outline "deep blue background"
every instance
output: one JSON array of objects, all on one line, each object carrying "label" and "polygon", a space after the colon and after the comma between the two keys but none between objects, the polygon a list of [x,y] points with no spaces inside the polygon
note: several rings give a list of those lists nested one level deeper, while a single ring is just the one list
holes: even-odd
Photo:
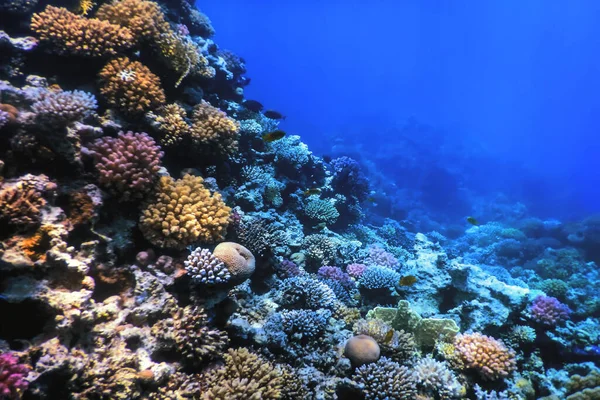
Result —
[{"label": "deep blue background", "polygon": [[[199,3],[199,8],[210,17],[217,32],[215,39],[219,45],[245,58],[252,83],[246,90],[246,97],[256,99],[288,116],[282,127],[292,134],[300,134],[313,149],[327,151],[321,139],[325,135],[343,138],[349,130],[366,132],[361,138],[368,144],[368,132],[382,132],[399,125],[411,116],[445,131],[450,140],[472,139],[477,152],[495,162],[481,168],[496,168],[488,185],[502,187],[509,181],[531,189],[529,201],[533,208],[558,217],[600,211],[600,97],[600,2],[592,0],[564,1],[401,1],[258,1],[220,0]],[[514,165],[504,171],[498,165]]]}]

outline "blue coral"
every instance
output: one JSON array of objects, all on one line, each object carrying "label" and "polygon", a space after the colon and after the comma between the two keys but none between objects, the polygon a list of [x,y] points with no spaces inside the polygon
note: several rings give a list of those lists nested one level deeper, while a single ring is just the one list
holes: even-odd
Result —
[{"label": "blue coral", "polygon": [[354,196],[360,201],[364,201],[367,197],[370,191],[369,182],[357,161],[347,156],[343,156],[332,160],[330,164],[334,173],[331,185],[337,193],[343,194],[347,196]]},{"label": "blue coral", "polygon": [[358,280],[361,286],[367,289],[371,289],[394,288],[401,277],[397,272],[388,268],[379,266],[369,266]]},{"label": "blue coral", "polygon": [[330,287],[324,283],[306,275],[302,275],[285,279],[279,287],[275,294],[276,301],[287,308],[304,308],[316,310],[322,308],[333,309],[337,301],[336,295]]}]

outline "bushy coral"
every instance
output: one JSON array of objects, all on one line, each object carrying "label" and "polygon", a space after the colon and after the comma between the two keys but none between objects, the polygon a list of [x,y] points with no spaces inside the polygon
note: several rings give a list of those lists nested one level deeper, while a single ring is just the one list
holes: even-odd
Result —
[{"label": "bushy coral", "polygon": [[358,281],[361,286],[367,289],[382,289],[384,288],[393,289],[396,285],[401,277],[400,274],[389,268],[378,266],[369,266],[360,277]]},{"label": "bushy coral", "polygon": [[57,51],[62,54],[69,54],[92,57],[98,57],[115,55],[132,46],[134,37],[129,29],[108,22],[95,19],[90,19],[74,14],[63,8],[47,6],[45,10],[32,16],[31,29],[38,34],[42,42],[48,42]]},{"label": "bushy coral", "polygon": [[457,335],[454,342],[454,354],[451,360],[457,362],[465,368],[472,369],[485,379],[490,380],[495,380],[506,377],[516,369],[516,365],[515,352],[507,347],[503,342],[492,337],[476,333]]},{"label": "bushy coral", "polygon": [[109,62],[99,73],[102,84],[100,90],[110,105],[127,114],[136,115],[155,109],[163,105],[166,100],[159,78],[154,74],[148,68],[138,61],[132,61],[126,57],[120,57]]},{"label": "bushy coral", "polygon": [[261,256],[268,254],[270,250],[282,242],[283,235],[283,231],[272,224],[263,219],[255,218],[245,219],[235,226],[235,231],[239,242],[249,249],[254,254]]},{"label": "bushy coral", "polygon": [[358,304],[358,300],[360,297],[360,293],[354,285],[350,286],[346,286],[342,285],[339,281],[328,278],[320,277],[320,280],[332,289],[337,299],[345,305],[349,307],[356,307]]},{"label": "bushy coral", "polygon": [[457,378],[444,362],[437,361],[430,357],[425,357],[418,361],[413,368],[413,376],[416,382],[419,393],[425,395],[442,400],[456,399],[461,396],[462,387]]},{"label": "bushy coral", "polygon": [[332,309],[335,305],[337,300],[333,291],[325,284],[307,275],[302,275],[286,279],[282,282],[275,294],[278,303],[289,308],[308,309],[317,310],[321,308]]},{"label": "bushy coral", "polygon": [[13,185],[4,185],[0,187],[0,223],[6,224],[21,230],[27,230],[40,224],[42,208],[46,203],[41,194],[37,189],[24,181],[20,181]]},{"label": "bushy coral", "polygon": [[347,265],[346,270],[349,275],[355,278],[360,278],[367,268],[368,267],[364,264],[355,263]]},{"label": "bushy coral", "polygon": [[181,249],[196,242],[205,242],[210,243],[223,239],[228,225],[231,209],[224,204],[219,193],[212,193],[204,187],[202,178],[186,175],[181,179],[176,181],[169,177],[160,178],[155,199],[143,210],[139,225],[144,237],[156,246]]},{"label": "bushy coral", "polygon": [[153,139],[145,133],[120,132],[117,138],[105,137],[97,139],[92,146],[92,152],[95,162],[95,166],[99,174],[99,183],[124,202],[143,198],[153,188],[160,169],[160,163],[163,153]]},{"label": "bushy coral", "polygon": [[510,400],[510,397],[507,391],[503,391],[499,392],[493,390],[491,391],[486,391],[481,388],[477,383],[474,388],[475,395],[477,400]]},{"label": "bushy coral", "polygon": [[354,376],[354,380],[360,385],[364,394],[366,400],[385,400],[389,399],[406,400],[414,400],[417,394],[415,381],[409,369],[385,357],[381,357],[377,362],[366,364],[358,368]]},{"label": "bushy coral", "polygon": [[215,257],[208,249],[196,248],[188,257],[184,264],[187,272],[194,283],[206,285],[216,285],[226,283],[232,277],[229,271],[222,261]]},{"label": "bushy coral", "polygon": [[569,290],[569,285],[564,281],[560,279],[545,279],[539,283],[537,287],[548,295],[552,297],[560,298],[564,298],[567,294]]},{"label": "bushy coral", "polygon": [[305,250],[308,261],[321,265],[333,263],[337,255],[338,245],[335,240],[322,234],[313,234],[305,237],[302,246]]},{"label": "bushy coral", "polygon": [[282,329],[293,341],[305,343],[309,341],[314,340],[322,335],[325,331],[327,327],[328,321],[331,316],[331,311],[324,309],[320,309],[316,311],[312,310],[301,309],[299,310],[283,310],[280,314]]},{"label": "bushy coral", "polygon": [[92,94],[85,92],[76,90],[74,91],[66,91],[54,92],[50,91],[32,105],[31,109],[42,122],[52,123],[57,124],[68,123],[84,119],[94,114],[97,108],[97,102],[95,98]]},{"label": "bushy coral", "polygon": [[242,75],[246,73],[245,60],[234,53],[228,50],[220,49],[217,54],[220,57],[225,61],[226,66],[229,71],[235,75]]},{"label": "bushy coral", "polygon": [[209,379],[209,388],[203,395],[203,400],[261,400],[280,399],[283,384],[281,371],[277,369],[269,362],[243,348],[231,349],[225,355],[225,365],[212,373]]},{"label": "bushy coral", "polygon": [[173,32],[168,32],[161,35],[158,41],[158,45],[162,58],[169,67],[177,73],[179,77],[174,86],[178,87],[185,78],[189,75],[197,75],[209,79],[214,78],[216,72],[214,68],[209,66],[208,60],[204,57],[191,39],[184,37]]},{"label": "bushy coral", "polygon": [[157,113],[150,116],[153,123],[156,128],[160,133],[160,143],[164,146],[173,146],[181,142],[184,138],[189,136],[190,131],[190,127],[186,120],[187,114],[184,108],[178,104],[174,103],[172,104],[168,104],[160,108]]},{"label": "bushy coral", "polygon": [[373,265],[386,267],[394,269],[398,266],[398,261],[396,257],[392,254],[388,252],[380,245],[374,244],[367,247],[368,255],[365,260],[364,263],[368,265]]},{"label": "bushy coral", "polygon": [[366,177],[362,171],[357,161],[347,156],[343,156],[332,160],[330,164],[334,172],[331,184],[336,193],[340,193],[346,196],[353,196],[359,201],[364,201],[367,197],[370,191],[369,188],[369,183]]},{"label": "bushy coral", "polygon": [[340,215],[334,204],[331,201],[323,199],[312,199],[307,202],[304,209],[305,214],[311,219],[317,222],[324,222],[328,224],[332,224],[336,222],[336,221]]},{"label": "bushy coral", "polygon": [[155,2],[144,0],[117,0],[110,3],[104,4],[99,8],[96,14],[96,18],[110,22],[110,23],[126,27],[132,32],[133,36],[132,41],[153,40],[158,40],[161,34],[170,31],[170,26],[166,21],[159,5]]},{"label": "bushy coral", "polygon": [[153,333],[158,337],[160,346],[168,350],[175,350],[183,359],[186,364],[196,366],[215,358],[220,357],[222,353],[227,346],[229,341],[226,333],[215,328],[210,327],[208,317],[203,309],[195,306],[188,306],[183,309],[181,309],[171,318],[162,320],[155,324],[152,328]]},{"label": "bushy coral", "polygon": [[324,266],[319,268],[318,275],[338,282],[342,285],[348,288],[352,288],[356,285],[349,275],[343,272],[339,267],[329,266]]},{"label": "bushy coral", "polygon": [[282,260],[276,267],[276,271],[278,275],[282,278],[288,278],[300,275],[302,274],[302,270],[298,266],[297,264],[289,260]]},{"label": "bushy coral", "polygon": [[236,152],[238,148],[239,123],[233,119],[229,117],[222,111],[203,100],[199,104],[195,106],[191,118],[192,124],[190,132],[190,136],[194,145],[200,149],[209,152],[216,152],[223,155],[232,154]]},{"label": "bushy coral", "polygon": [[567,395],[566,400],[594,400],[600,398],[600,373],[597,369],[593,369],[588,374],[584,376],[576,374],[571,376],[565,387]]},{"label": "bushy coral", "polygon": [[562,303],[557,299],[553,297],[543,296],[538,296],[533,301],[529,308],[529,312],[533,320],[538,323],[547,326],[554,326],[562,323],[568,319],[571,313],[570,307]]},{"label": "bushy coral", "polygon": [[31,368],[28,365],[20,363],[16,356],[10,353],[0,354],[0,399],[20,399],[23,392],[29,386],[29,382],[25,379]]}]

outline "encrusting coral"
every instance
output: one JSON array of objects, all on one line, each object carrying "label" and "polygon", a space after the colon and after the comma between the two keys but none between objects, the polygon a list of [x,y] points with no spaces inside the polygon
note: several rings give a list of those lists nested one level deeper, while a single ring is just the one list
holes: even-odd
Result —
[{"label": "encrusting coral", "polygon": [[109,62],[99,73],[102,84],[100,91],[104,96],[109,104],[124,113],[135,115],[152,110],[164,105],[166,98],[163,90],[161,86],[160,79],[141,63],[137,61],[132,61],[126,57],[120,57]]},{"label": "encrusting coral", "polygon": [[132,46],[134,37],[129,29],[104,21],[93,18],[89,19],[72,13],[64,8],[51,6],[47,6],[45,10],[32,16],[31,29],[38,34],[42,42],[49,42],[58,53],[92,57],[99,57],[115,55]]},{"label": "encrusting coral", "polygon": [[181,179],[177,181],[170,177],[161,177],[157,189],[156,198],[143,210],[139,224],[144,237],[153,244],[160,247],[180,249],[197,242],[212,243],[219,240],[223,240],[229,221],[231,210],[223,201],[219,193],[211,193],[203,184],[204,180],[200,177],[186,175]]}]

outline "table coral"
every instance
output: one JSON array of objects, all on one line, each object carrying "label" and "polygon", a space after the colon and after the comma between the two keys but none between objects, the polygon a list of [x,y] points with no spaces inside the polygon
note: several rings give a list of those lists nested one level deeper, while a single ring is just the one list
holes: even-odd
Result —
[{"label": "table coral", "polygon": [[108,103],[112,106],[127,114],[135,115],[158,108],[164,104],[166,99],[160,80],[156,75],[151,72],[149,68],[137,61],[132,61],[126,57],[120,57],[109,62],[99,73],[102,84],[100,91],[105,97]]},{"label": "table coral", "polygon": [[452,362],[456,362],[467,368],[473,369],[485,379],[490,380],[495,380],[506,377],[516,369],[516,365],[515,352],[507,347],[504,343],[492,337],[476,333],[457,335],[454,344],[455,354],[450,356]]},{"label": "table coral", "polygon": [[132,46],[134,37],[129,29],[104,21],[99,20],[94,18],[90,19],[74,14],[63,8],[47,6],[45,10],[32,16],[31,29],[38,34],[42,42],[48,42],[59,54],[68,54],[91,57],[99,57],[115,55]]},{"label": "table coral", "polygon": [[202,102],[195,106],[191,118],[192,124],[190,133],[193,143],[201,149],[208,151],[216,151],[221,154],[232,154],[236,152],[238,148],[238,137],[240,126],[237,121],[229,117],[222,111],[214,107],[202,99]]},{"label": "table coral", "polygon": [[146,239],[156,246],[177,249],[181,249],[196,242],[204,242],[211,243],[219,240],[223,240],[229,221],[231,210],[223,201],[219,193],[211,193],[203,184],[203,178],[186,175],[178,181],[170,177],[162,177],[159,181],[155,200],[149,203],[143,212],[139,222],[140,228]]},{"label": "table coral", "polygon": [[163,153],[153,139],[145,133],[120,132],[117,138],[109,137],[103,137],[96,140],[93,144],[91,151],[95,161],[95,166],[99,174],[99,183],[123,201],[142,199],[153,187],[161,167],[160,163]]}]

